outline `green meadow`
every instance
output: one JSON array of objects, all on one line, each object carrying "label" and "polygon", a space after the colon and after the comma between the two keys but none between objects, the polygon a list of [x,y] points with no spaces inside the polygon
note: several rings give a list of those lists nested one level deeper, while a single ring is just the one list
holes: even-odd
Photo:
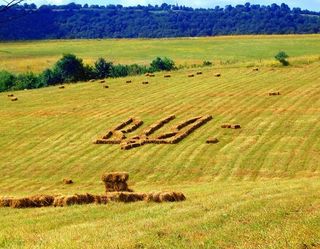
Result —
[{"label": "green meadow", "polygon": [[[320,82],[320,35],[306,36],[220,37],[214,38],[154,40],[103,40],[47,41],[0,44],[1,68],[20,71],[26,70],[22,64],[30,63],[30,69],[41,70],[65,53],[70,52],[89,61],[102,56],[118,62],[146,63],[158,55],[171,57],[180,64],[200,63],[204,60],[217,61],[213,67],[197,68],[185,68],[171,73],[171,78],[164,78],[164,73],[156,73],[155,78],[148,78],[149,84],[143,86],[146,76],[113,79],[107,79],[106,83],[92,82],[65,85],[65,90],[55,87],[13,92],[19,101],[11,102],[6,93],[0,93],[0,196],[21,197],[39,194],[66,194],[82,193],[103,194],[104,187],[100,177],[103,172],[124,171],[130,173],[129,186],[138,192],[165,190],[182,191],[187,197],[186,201],[177,203],[109,203],[105,205],[88,205],[57,208],[22,209],[0,208],[0,248],[211,248],[320,248]],[[213,119],[175,145],[149,144],[126,151],[121,150],[119,145],[97,145],[92,142],[129,117],[135,117],[144,121],[144,125],[131,135],[139,135],[144,128],[173,113],[177,117],[154,135],[170,131],[174,125],[189,118],[201,115],[212,115]],[[272,57],[280,50],[285,50],[290,56],[291,65],[287,67],[277,66]],[[223,123],[238,123],[242,129],[221,129]],[[205,144],[209,137],[219,138],[219,144]],[[71,178],[75,184],[63,185],[62,178]],[[186,76],[200,70],[204,73],[191,78]],[[280,96],[269,96],[270,91],[280,91]],[[259,71],[252,71],[252,64],[259,65]],[[102,88],[105,83],[109,89]],[[222,77],[215,77],[218,72]]]}]

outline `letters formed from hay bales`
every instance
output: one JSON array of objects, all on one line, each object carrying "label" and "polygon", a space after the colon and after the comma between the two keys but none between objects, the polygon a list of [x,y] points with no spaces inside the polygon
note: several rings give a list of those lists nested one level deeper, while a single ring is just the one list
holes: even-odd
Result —
[{"label": "letters formed from hay bales", "polygon": [[186,198],[184,194],[180,192],[155,192],[147,194],[147,195],[145,199],[149,202],[159,202],[157,203],[164,202],[178,202],[186,200]]},{"label": "letters formed from hay bales", "polygon": [[12,96],[11,101],[18,101],[18,98],[17,97],[13,97]]},{"label": "letters formed from hay bales", "polygon": [[175,127],[176,130],[180,130],[185,127],[188,126],[188,125],[193,123],[202,118],[201,117],[201,116],[193,118],[192,118],[183,122],[179,124]]},{"label": "letters formed from hay bales", "polygon": [[129,178],[129,174],[126,172],[109,172],[111,173],[106,173],[102,175],[101,180],[106,183],[107,182],[126,182]]},{"label": "letters formed from hay bales", "polygon": [[69,179],[63,179],[63,183],[67,185],[73,184],[74,183],[73,180]]},{"label": "letters formed from hay bales", "polygon": [[129,119],[123,122],[119,125],[114,128],[114,130],[121,130],[122,129],[129,124],[131,124],[133,122],[133,118],[129,118]]},{"label": "letters formed from hay bales", "polygon": [[160,128],[174,119],[175,119],[175,115],[171,115],[167,117],[152,125],[146,130],[144,132],[145,135],[148,136],[152,134],[157,130],[160,129]]},{"label": "letters formed from hay bales", "polygon": [[14,97],[14,94],[9,94],[6,96],[10,97]]},{"label": "letters formed from hay bales", "polygon": [[143,121],[139,120],[133,120],[133,124],[129,127],[126,129],[121,130],[121,132],[125,133],[129,133],[134,131],[140,127],[142,124],[143,126]]},{"label": "letters formed from hay bales", "polygon": [[206,140],[206,143],[209,144],[215,144],[219,143],[219,140],[216,138],[210,138]]}]

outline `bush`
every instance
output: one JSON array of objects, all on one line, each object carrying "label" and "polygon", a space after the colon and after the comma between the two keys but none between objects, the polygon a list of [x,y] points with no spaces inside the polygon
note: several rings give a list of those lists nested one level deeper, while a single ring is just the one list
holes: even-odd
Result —
[{"label": "bush", "polygon": [[124,77],[129,75],[129,73],[128,66],[119,64],[112,67],[111,77],[117,78],[118,77]]},{"label": "bush", "polygon": [[112,68],[113,64],[112,62],[108,62],[104,59],[103,58],[99,58],[95,63],[94,68],[96,74],[96,78],[101,79],[106,78],[110,76],[111,76],[112,72]]},{"label": "bush", "polygon": [[66,54],[54,65],[53,72],[56,76],[57,77],[64,81],[59,83],[68,82],[76,82],[84,79],[85,77],[85,70],[82,59],[76,57],[75,55],[71,54]]},{"label": "bush", "polygon": [[212,66],[213,63],[209,61],[203,61],[203,66]]},{"label": "bush", "polygon": [[39,81],[39,77],[35,75],[35,74],[31,72],[26,72],[28,73],[20,74],[18,75],[15,81],[13,88],[15,90],[32,89],[41,87],[41,82]]},{"label": "bush", "polygon": [[283,51],[279,52],[275,57],[275,59],[279,61],[283,66],[287,66],[289,65],[289,61],[288,63],[287,58],[289,58],[289,56]]},{"label": "bush", "polygon": [[63,81],[60,74],[58,74],[50,69],[46,69],[40,74],[39,79],[41,85],[45,87],[46,86],[48,86],[58,84],[62,82]]},{"label": "bush", "polygon": [[163,58],[158,57],[152,61],[150,65],[150,68],[153,72],[158,71],[168,71],[173,70],[175,69],[175,65],[174,61],[165,57]]},{"label": "bush", "polygon": [[0,71],[0,92],[6,91],[11,89],[13,87],[15,80],[16,76],[6,71]]}]

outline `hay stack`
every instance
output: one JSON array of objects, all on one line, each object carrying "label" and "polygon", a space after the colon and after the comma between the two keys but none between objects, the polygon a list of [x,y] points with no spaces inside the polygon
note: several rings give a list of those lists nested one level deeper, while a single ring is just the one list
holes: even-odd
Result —
[{"label": "hay stack", "polygon": [[206,142],[208,144],[215,144],[219,143],[219,140],[216,138],[208,138]]},{"label": "hay stack", "polygon": [[3,207],[10,207],[12,199],[12,198],[3,197],[1,198],[0,199],[0,208]]},{"label": "hay stack", "polygon": [[101,178],[105,185],[105,189],[106,193],[111,192],[132,192],[132,190],[128,188],[127,181],[129,177],[128,173],[124,172],[114,172],[110,173],[107,173],[102,175],[102,178]]},{"label": "hay stack", "polygon": [[67,185],[73,184],[74,183],[73,180],[69,179],[63,179],[63,183]]},{"label": "hay stack", "polygon": [[174,119],[175,119],[175,115],[171,115],[167,117],[152,125],[142,133],[144,133],[144,135],[148,136],[152,134],[157,130],[164,126],[164,125],[168,123]]},{"label": "hay stack", "polygon": [[147,195],[145,200],[149,202],[159,202],[157,203],[164,202],[178,202],[186,200],[186,198],[182,192],[154,192],[147,194]]},{"label": "hay stack", "polygon": [[115,192],[111,193],[107,193],[107,197],[110,201],[121,202],[127,203],[132,202],[142,201],[145,200],[147,195],[143,193],[124,192],[123,192]]},{"label": "hay stack", "polygon": [[17,97],[13,97],[12,96],[11,101],[18,101],[18,98]]},{"label": "hay stack", "polygon": [[24,198],[11,199],[10,203],[10,207],[15,208],[29,208],[44,207],[51,206],[53,203],[55,198],[53,197],[55,196],[45,195],[35,195],[37,196],[33,196]]},{"label": "hay stack", "polygon": [[215,76],[216,77],[221,77],[221,74],[220,73],[216,73]]}]

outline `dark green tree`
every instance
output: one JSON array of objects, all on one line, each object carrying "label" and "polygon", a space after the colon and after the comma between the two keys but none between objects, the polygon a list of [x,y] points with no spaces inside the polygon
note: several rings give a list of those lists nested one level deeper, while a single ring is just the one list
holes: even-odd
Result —
[{"label": "dark green tree", "polygon": [[173,70],[175,69],[175,65],[174,61],[166,57],[162,58],[158,57],[152,61],[150,65],[151,70],[154,71],[168,71]]},{"label": "dark green tree", "polygon": [[15,80],[15,75],[12,74],[6,71],[0,71],[0,92],[6,91],[11,89],[14,84]]},{"label": "dark green tree", "polygon": [[72,54],[64,54],[62,58],[54,65],[53,72],[56,76],[61,78],[63,82],[76,82],[84,79],[85,77],[85,67],[84,67],[82,59],[79,58]]},{"label": "dark green tree", "polygon": [[275,57],[276,60],[280,62],[283,66],[288,66],[289,64],[288,60],[286,60],[290,57],[283,51],[280,51]]},{"label": "dark green tree", "polygon": [[96,78],[100,79],[110,77],[112,73],[112,69],[113,63],[111,62],[107,62],[104,58],[100,58],[95,62],[94,67],[96,75]]}]

